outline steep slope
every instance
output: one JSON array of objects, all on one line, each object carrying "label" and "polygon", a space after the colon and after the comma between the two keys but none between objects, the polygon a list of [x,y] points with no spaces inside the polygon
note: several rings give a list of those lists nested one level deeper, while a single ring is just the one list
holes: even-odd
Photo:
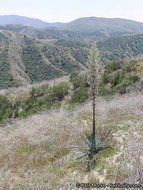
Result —
[{"label": "steep slope", "polygon": [[[0,33],[0,65],[1,63],[0,72],[0,88],[5,88],[30,84],[30,83],[39,82],[67,75],[74,70],[86,70],[87,66],[90,44],[78,41],[68,40],[38,39],[27,36],[16,32],[1,30]],[[112,61],[123,60],[129,60],[143,57],[143,34],[133,34],[131,35],[125,35],[118,37],[109,38],[109,39],[97,42],[97,46],[100,52],[101,61],[105,64]]]},{"label": "steep slope", "polygon": [[[0,76],[0,88],[5,88],[15,86],[24,85],[35,82],[39,82],[50,79],[55,78],[66,75],[72,71],[72,70],[76,70],[85,69],[88,56],[88,49],[85,47],[65,47],[58,45],[56,45],[52,42],[47,40],[41,41],[43,40],[34,39],[18,33],[7,31],[0,31],[0,65],[1,63],[0,71],[1,75]],[[77,53],[78,51],[83,58],[82,63]],[[5,81],[7,81],[6,83],[5,85]]]},{"label": "steep slope", "polygon": [[102,56],[101,57],[103,62],[106,63],[111,61],[122,60],[127,60],[137,58],[142,58],[143,54],[143,34],[133,34],[131,35],[125,35],[118,37],[109,38],[109,39],[98,42],[97,45],[100,50]]}]

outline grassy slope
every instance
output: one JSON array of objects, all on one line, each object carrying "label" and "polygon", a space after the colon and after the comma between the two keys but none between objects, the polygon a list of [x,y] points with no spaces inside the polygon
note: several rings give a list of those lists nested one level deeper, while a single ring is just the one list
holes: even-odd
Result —
[{"label": "grassy slope", "polygon": [[[14,121],[14,124],[9,124],[3,128],[0,129],[0,142],[1,146],[0,153],[0,168],[1,174],[0,185],[2,189],[24,190],[28,189],[43,190],[47,189],[51,190],[56,189],[75,189],[75,182],[106,183],[124,183],[137,183],[138,177],[138,173],[143,166],[142,149],[143,143],[142,139],[143,135],[142,124],[142,106],[143,98],[142,94],[127,94],[123,96],[116,96],[109,101],[102,99],[98,99],[97,109],[98,115],[97,123],[98,127],[107,127],[112,129],[114,136],[114,144],[112,145],[112,149],[107,150],[97,157],[98,162],[94,170],[90,173],[84,172],[84,166],[80,163],[76,163],[74,158],[75,154],[71,148],[80,137],[84,134],[91,131],[91,105],[88,103],[81,105],[72,112],[68,111],[64,108],[62,108],[58,111],[52,111],[34,115],[26,119]],[[133,165],[133,169],[129,167]]]}]

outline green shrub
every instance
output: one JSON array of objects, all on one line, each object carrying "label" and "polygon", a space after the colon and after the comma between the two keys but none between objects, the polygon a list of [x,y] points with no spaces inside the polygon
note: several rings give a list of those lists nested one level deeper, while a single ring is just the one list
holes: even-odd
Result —
[{"label": "green shrub", "polygon": [[128,62],[125,67],[126,72],[129,72],[137,70],[136,69],[136,62],[137,61],[133,60],[129,62]]},{"label": "green shrub", "polygon": [[73,82],[74,79],[78,76],[78,72],[77,71],[73,71],[71,72],[69,77],[71,82]]},{"label": "green shrub", "polygon": [[30,96],[34,98],[36,97],[37,89],[33,87],[32,88],[30,91]]},{"label": "green shrub", "polygon": [[122,64],[124,63],[121,62],[112,62],[108,64],[105,66],[105,69],[108,71],[106,72],[110,72],[109,73],[122,68]]},{"label": "green shrub", "polygon": [[136,75],[132,75],[134,76],[130,76],[129,79],[131,81],[134,83],[140,80],[140,77]]},{"label": "green shrub", "polygon": [[74,71],[70,74],[70,80],[74,88],[75,89],[79,87],[89,87],[87,74],[86,73],[82,74],[78,74],[78,72]]},{"label": "green shrub", "polygon": [[110,81],[110,75],[106,73],[104,73],[101,78],[102,83],[105,84],[109,83]]},{"label": "green shrub", "polygon": [[80,87],[76,89],[75,90],[71,98],[71,102],[74,103],[81,103],[85,102],[88,98],[89,94],[88,93],[89,89],[87,88]]},{"label": "green shrub", "polygon": [[52,91],[51,97],[52,95],[54,99],[54,100],[58,100],[59,101],[63,100],[64,96],[68,94],[68,92],[69,86],[64,82],[62,82],[60,83],[55,86],[53,86]]},{"label": "green shrub", "polygon": [[111,86],[116,86],[118,84],[123,80],[125,76],[124,72],[119,72],[118,70],[118,72],[114,74],[110,74],[109,77],[109,82],[113,85]]},{"label": "green shrub", "polygon": [[11,103],[6,96],[0,96],[0,122],[4,122],[2,121],[12,116],[13,112],[13,107]]},{"label": "green shrub", "polygon": [[99,87],[98,91],[99,95],[99,96],[103,96],[110,95],[112,91],[111,89],[104,88],[106,87],[102,84],[100,84]]},{"label": "green shrub", "polygon": [[113,91],[117,92],[117,91],[122,94],[124,94],[126,92],[126,88],[129,86],[131,86],[135,84],[133,82],[128,80],[129,79],[125,79],[113,89],[115,90]]},{"label": "green shrub", "polygon": [[126,91],[126,87],[134,85],[136,82],[140,80],[140,77],[135,74],[136,73],[136,69],[137,61],[133,60],[134,61],[126,62],[113,62],[106,65],[105,68],[104,72],[101,78],[101,81],[99,87],[99,94],[102,95],[109,95],[117,92],[121,93],[125,93]]}]

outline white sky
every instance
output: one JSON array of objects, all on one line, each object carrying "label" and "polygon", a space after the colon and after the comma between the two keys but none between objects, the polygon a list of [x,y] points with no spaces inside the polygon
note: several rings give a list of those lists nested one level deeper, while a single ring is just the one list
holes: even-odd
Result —
[{"label": "white sky", "polygon": [[0,15],[8,15],[12,14],[30,17],[37,18],[49,22],[68,22],[81,17],[94,16],[100,17],[117,18],[125,18],[139,21],[143,22],[143,0],[0,0]]}]

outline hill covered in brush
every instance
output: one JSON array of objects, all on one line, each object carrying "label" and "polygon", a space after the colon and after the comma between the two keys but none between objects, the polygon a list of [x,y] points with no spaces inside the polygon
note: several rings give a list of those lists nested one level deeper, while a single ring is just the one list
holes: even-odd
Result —
[{"label": "hill covered in brush", "polygon": [[85,69],[87,61],[88,55],[88,51],[87,47],[82,44],[78,43],[78,45],[68,46],[64,47],[63,45],[57,44],[53,41],[44,40],[44,41],[28,37],[28,36],[20,34],[15,32],[5,31],[0,31],[0,88],[6,88],[14,86],[19,86],[23,84],[27,84],[55,78],[69,74],[73,70],[78,70]]},{"label": "hill covered in brush", "polygon": [[[67,75],[71,72],[75,70],[86,70],[88,65],[88,58],[90,47],[90,43],[83,41],[76,40],[56,39],[49,38],[45,39],[40,39],[32,37],[21,32],[18,32],[6,30],[2,29],[4,30],[0,30],[0,88],[16,87],[19,86],[51,79],[56,78]],[[101,61],[105,64],[109,63],[113,61],[123,61],[135,59],[142,58],[143,52],[143,34],[132,34],[130,35],[124,35],[117,37],[108,38],[107,40],[98,41],[97,44],[100,53]]]},{"label": "hill covered in brush", "polygon": [[131,35],[124,35],[117,37],[109,38],[106,40],[101,41],[97,43],[97,45],[100,51],[102,56],[101,55],[102,60],[104,63],[109,62],[115,60],[113,61],[120,60],[120,61],[122,60],[138,58],[142,57],[143,51],[143,34],[133,34]]}]

